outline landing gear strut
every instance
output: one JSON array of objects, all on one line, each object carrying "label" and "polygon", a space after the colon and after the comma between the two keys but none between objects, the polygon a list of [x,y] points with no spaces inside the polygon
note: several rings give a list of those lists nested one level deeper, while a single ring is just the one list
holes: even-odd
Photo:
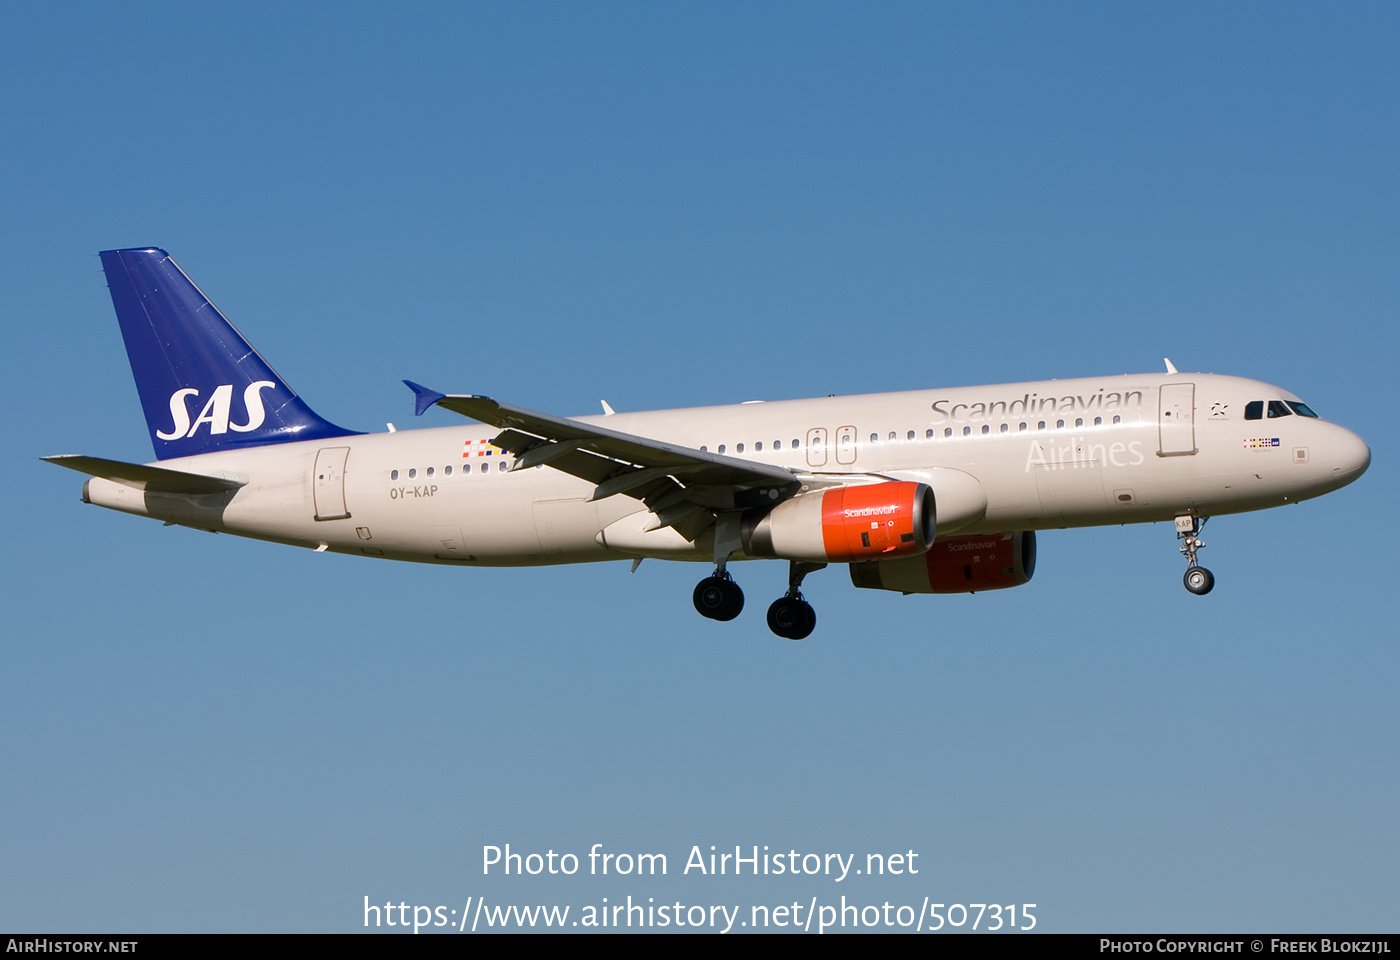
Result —
[{"label": "landing gear strut", "polygon": [[781,637],[792,640],[801,640],[810,635],[816,624],[816,615],[814,609],[803,597],[800,591],[801,582],[807,574],[824,568],[827,564],[795,561],[790,563],[789,586],[787,593],[772,604],[767,613],[767,622],[772,632]]},{"label": "landing gear strut", "polygon": [[737,617],[743,609],[744,597],[741,589],[732,579],[726,569],[729,557],[740,548],[740,518],[738,512],[720,513],[716,516],[714,553],[715,569],[714,574],[698,583],[693,593],[693,600],[696,610],[704,617],[719,621],[729,621]]},{"label": "landing gear strut", "polygon": [[1208,569],[1198,566],[1196,558],[1197,551],[1206,545],[1198,536],[1208,518],[1201,518],[1190,516],[1181,516],[1176,518],[1177,537],[1183,541],[1179,551],[1187,557],[1188,567],[1182,580],[1187,590],[1196,595],[1206,595],[1214,588],[1214,576]]}]

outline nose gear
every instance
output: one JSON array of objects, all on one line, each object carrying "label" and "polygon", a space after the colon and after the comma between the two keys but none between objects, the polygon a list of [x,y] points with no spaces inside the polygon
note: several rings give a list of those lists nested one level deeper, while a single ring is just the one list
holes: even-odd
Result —
[{"label": "nose gear", "polygon": [[1177,517],[1175,521],[1178,539],[1183,540],[1179,551],[1187,557],[1188,567],[1182,581],[1188,591],[1199,596],[1207,595],[1214,587],[1214,577],[1211,571],[1197,564],[1197,551],[1205,547],[1205,543],[1198,536],[1209,518],[1185,515]]}]

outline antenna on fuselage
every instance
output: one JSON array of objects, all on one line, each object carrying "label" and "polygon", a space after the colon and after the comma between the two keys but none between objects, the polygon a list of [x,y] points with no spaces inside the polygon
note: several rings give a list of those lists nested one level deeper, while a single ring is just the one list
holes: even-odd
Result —
[{"label": "antenna on fuselage", "polygon": [[1169,375],[1178,373],[1177,369],[1169,358],[1163,358],[1166,367],[1166,371]]}]

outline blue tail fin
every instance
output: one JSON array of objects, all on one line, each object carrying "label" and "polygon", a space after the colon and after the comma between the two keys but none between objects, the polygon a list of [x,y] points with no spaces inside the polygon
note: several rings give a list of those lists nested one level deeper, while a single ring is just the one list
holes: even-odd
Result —
[{"label": "blue tail fin", "polygon": [[162,249],[128,249],[105,251],[100,254],[157,458],[162,460],[245,446],[346,436],[355,434],[318,417],[282,380]]}]

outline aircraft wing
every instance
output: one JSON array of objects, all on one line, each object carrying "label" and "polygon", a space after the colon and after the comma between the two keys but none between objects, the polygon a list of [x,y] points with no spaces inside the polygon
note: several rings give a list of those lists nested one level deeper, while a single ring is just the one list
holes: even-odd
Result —
[{"label": "aircraft wing", "polygon": [[594,483],[593,501],[622,493],[645,502],[658,517],[657,526],[675,526],[685,535],[682,523],[704,510],[735,510],[758,502],[773,503],[777,498],[770,490],[785,498],[795,491],[799,483],[790,471],[777,466],[743,460],[508,405],[486,397],[470,395],[445,395],[405,380],[416,395],[418,415],[434,404],[503,430],[491,443],[516,455],[515,470],[544,465]]}]

